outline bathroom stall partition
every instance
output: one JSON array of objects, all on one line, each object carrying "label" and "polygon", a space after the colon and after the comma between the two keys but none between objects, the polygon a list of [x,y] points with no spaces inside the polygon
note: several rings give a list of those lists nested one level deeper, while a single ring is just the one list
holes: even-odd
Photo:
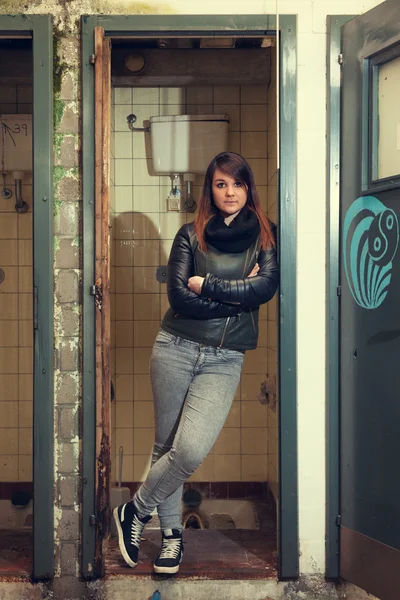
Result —
[{"label": "bathroom stall partition", "polygon": [[0,450],[0,545],[1,551],[0,576],[48,578],[53,574],[54,533],[53,528],[53,245],[52,148],[52,44],[51,21],[49,16],[14,17],[0,16],[0,161],[0,405],[1,421]]},{"label": "bathroom stall partition", "polygon": [[[152,163],[151,136],[147,130],[150,118],[174,115],[227,114],[229,119],[228,149],[245,155],[254,171],[262,205],[273,222],[278,218],[275,41],[275,32],[268,17],[235,35],[242,42],[227,50],[227,39],[222,35],[212,43],[200,22],[191,28],[196,32],[195,41],[170,23],[174,35],[149,34],[154,18],[133,19],[146,29],[140,37],[134,29],[115,39],[100,27],[95,29],[95,77],[84,78],[86,121],[93,116],[96,127],[94,168],[96,193],[95,239],[87,235],[95,214],[85,202],[85,274],[87,283],[93,266],[86,261],[96,247],[96,271],[90,287],[92,296],[84,301],[84,335],[90,334],[90,314],[96,310],[96,352],[84,342],[84,398],[90,397],[90,386],[96,389],[97,432],[89,418],[94,405],[84,404],[84,513],[89,510],[96,528],[84,519],[86,529],[83,571],[93,577],[86,560],[95,554],[96,575],[104,573],[106,547],[109,530],[109,508],[115,494],[131,494],[145,477],[149,465],[154,431],[148,363],[154,338],[168,303],[165,286],[165,267],[174,235],[182,224],[195,218],[181,181],[157,174]],[[242,380],[226,425],[210,454],[188,484],[187,491],[200,492],[202,503],[192,516],[197,525],[212,529],[224,526],[256,529],[252,497],[260,501],[267,482],[280,514],[280,548],[287,546],[285,556],[279,555],[279,574],[281,578],[297,576],[297,561],[292,544],[297,522],[290,510],[281,515],[282,498],[295,483],[291,468],[289,480],[285,462],[280,467],[286,478],[278,480],[279,444],[287,444],[287,437],[279,441],[275,381],[279,380],[280,402],[286,401],[281,417],[293,425],[291,374],[294,346],[287,345],[294,330],[281,329],[281,347],[277,350],[278,297],[261,311],[259,348],[246,356]],[[197,203],[201,191],[202,175],[194,180],[193,199]],[[291,122],[282,128],[289,149],[293,143]],[[231,52],[249,68],[232,70]],[[85,33],[93,35],[96,18],[84,20]],[[282,227],[282,215],[288,224],[294,226],[293,214],[282,210],[278,225]],[[85,163],[84,196],[93,176]],[[291,364],[290,375],[282,381],[282,365]],[[126,22],[110,18],[110,31]],[[135,70],[143,57],[149,68]],[[108,559],[107,572],[113,572],[113,555]],[[95,382],[89,376],[95,362],[97,374]],[[293,93],[291,78],[285,80],[286,89]],[[288,299],[293,291],[282,278]],[[119,474],[119,451],[123,451],[122,470]],[[261,383],[268,385],[269,395],[262,394]],[[285,187],[293,183],[285,170]],[[89,114],[88,103],[95,105],[95,115]],[[238,514],[247,512],[249,519],[240,521]],[[118,480],[123,484],[119,492],[113,489]],[[287,42],[292,50],[293,38],[288,34]],[[293,447],[285,460],[293,458]],[[295,314],[286,313],[289,323]],[[198,66],[191,69],[190,59]],[[284,264],[288,257],[280,254]]]}]

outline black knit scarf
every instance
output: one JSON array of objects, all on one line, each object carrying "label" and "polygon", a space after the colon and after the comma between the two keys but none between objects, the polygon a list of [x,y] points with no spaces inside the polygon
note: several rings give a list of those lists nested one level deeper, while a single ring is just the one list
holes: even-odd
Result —
[{"label": "black knit scarf", "polygon": [[229,225],[226,225],[222,216],[218,214],[211,218],[208,222],[205,229],[205,241],[221,252],[232,253],[241,253],[248,249],[256,240],[260,232],[259,222],[255,213],[249,210],[243,209],[239,213]]}]

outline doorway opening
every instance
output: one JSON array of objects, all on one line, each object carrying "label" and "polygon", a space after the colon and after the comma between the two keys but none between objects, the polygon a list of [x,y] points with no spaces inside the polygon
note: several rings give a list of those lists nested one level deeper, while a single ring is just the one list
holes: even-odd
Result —
[{"label": "doorway opening", "polygon": [[30,36],[25,38],[0,39],[0,127],[0,257],[0,428],[0,576],[10,575],[31,578],[33,565],[32,557],[33,543],[32,529],[33,523],[33,388],[34,291],[33,282],[33,230],[32,145],[33,91],[33,63],[32,40]]},{"label": "doorway opening", "polygon": [[[248,139],[266,139],[267,153],[249,159],[264,194],[264,207],[274,221],[273,194],[268,207],[268,170],[277,160],[267,154],[279,134],[268,127],[268,93],[272,85],[277,18],[271,15],[190,17],[184,16],[94,16],[82,18],[83,170],[84,223],[83,316],[83,522],[82,573],[89,578],[103,576],[106,571],[111,489],[118,480],[119,448],[125,446],[121,480],[131,492],[137,487],[148,462],[150,443],[146,434],[152,431],[151,399],[145,365],[151,350],[150,333],[159,324],[166,301],[162,267],[158,272],[159,282],[153,272],[161,266],[180,223],[192,220],[194,214],[184,208],[185,195],[182,190],[180,210],[167,211],[167,196],[171,191],[171,181],[151,171],[152,157],[146,151],[147,138],[130,129],[144,124],[152,115],[151,109],[182,113],[194,110],[187,118],[204,114],[205,107],[214,116],[217,105],[229,109],[240,126],[228,134],[242,154],[242,143],[252,146]],[[254,387],[243,385],[233,403],[239,413],[229,417],[226,430],[241,430],[222,434],[209,460],[189,484],[198,484],[204,509],[211,495],[225,494],[220,501],[251,500],[257,488],[258,498],[277,498],[278,578],[291,580],[298,577],[297,414],[296,405],[296,93],[296,15],[286,15],[279,18],[279,117],[280,131],[278,149],[280,168],[275,170],[277,182],[275,198],[284,198],[284,202],[275,201],[280,269],[280,292],[275,301],[279,315],[279,336],[272,310],[263,317],[266,341],[260,343],[259,365],[246,367],[244,374]],[[231,64],[214,65],[214,82],[210,76],[211,61],[204,65],[207,82],[195,64],[189,69],[176,68],[163,78],[159,71],[151,80],[141,55],[146,52],[166,52],[165,57],[179,55],[186,61],[197,51],[202,57],[208,50],[238,58],[241,50],[249,57],[258,53],[270,61],[269,78],[250,80],[247,65],[241,67],[242,78],[220,80],[224,73],[232,73]],[[265,381],[272,359],[267,350],[274,337],[280,339],[275,349],[277,360],[276,372],[279,390],[279,414],[253,428],[268,429],[276,423],[276,478],[267,495],[264,485],[274,469],[268,463],[268,438],[244,458],[241,445],[251,448],[251,432],[242,435],[242,429],[252,430],[251,421],[244,421],[245,408],[264,409],[257,397],[261,381]],[[262,129],[244,131],[240,122],[255,122],[263,104],[267,115]],[[240,478],[247,460],[248,472],[258,464],[263,476],[255,475],[250,482]],[[118,375],[124,376],[130,395],[118,396]],[[217,513],[232,524],[233,514],[220,506]],[[150,265],[143,262],[144,246],[152,247]],[[198,197],[201,179],[196,179],[192,188],[194,202]],[[128,409],[128,427],[121,426],[121,410]],[[258,100],[251,102],[250,87],[257,86]],[[121,282],[124,267],[130,269],[130,278]],[[118,52],[124,57],[118,74]],[[128,261],[109,266],[112,251],[114,261]],[[242,483],[249,483],[244,500]],[[216,479],[216,463],[223,475]],[[126,308],[128,318],[118,319]],[[116,126],[116,114],[124,122]],[[125,355],[130,366],[122,367]],[[141,318],[133,317],[141,307]],[[252,456],[264,456],[258,463]],[[142,274],[134,280],[135,269]],[[241,474],[235,482],[234,472]]]},{"label": "doorway opening", "polygon": [[[164,273],[174,236],[183,224],[194,220],[204,175],[196,175],[190,198],[182,177],[175,179],[156,173],[151,148],[150,117],[185,115],[226,115],[229,122],[226,150],[241,153],[252,167],[262,206],[271,220],[277,223],[277,157],[275,36],[248,36],[230,38],[170,37],[112,40],[111,55],[110,172],[110,295],[111,459],[111,510],[125,494],[128,501],[146,476],[150,465],[154,431],[154,418],[148,365],[153,343],[168,305]],[[210,578],[231,575],[234,564],[236,577],[277,577],[276,504],[278,492],[277,349],[277,296],[271,302],[261,307],[258,349],[246,353],[241,381],[225,426],[209,455],[185,487],[182,507],[185,532],[185,559],[181,565],[180,576],[196,575],[200,567]],[[155,515],[145,531],[140,563],[132,574],[150,574],[160,538],[159,523]],[[127,573],[112,528],[105,561],[105,574]],[[226,549],[223,564],[219,559],[222,547]]]}]

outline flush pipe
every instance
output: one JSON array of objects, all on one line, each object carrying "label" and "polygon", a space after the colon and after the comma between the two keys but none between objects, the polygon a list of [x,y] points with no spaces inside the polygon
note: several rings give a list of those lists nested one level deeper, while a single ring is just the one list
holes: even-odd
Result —
[{"label": "flush pipe", "polygon": [[196,211],[197,205],[194,199],[193,190],[193,184],[195,180],[196,176],[194,173],[184,173],[184,181],[186,190],[184,206],[187,212],[192,213]]},{"label": "flush pipe", "polygon": [[12,171],[12,177],[15,182],[15,191],[16,201],[15,208],[18,213],[26,213],[29,208],[28,204],[22,199],[22,182],[24,175],[24,171]]}]

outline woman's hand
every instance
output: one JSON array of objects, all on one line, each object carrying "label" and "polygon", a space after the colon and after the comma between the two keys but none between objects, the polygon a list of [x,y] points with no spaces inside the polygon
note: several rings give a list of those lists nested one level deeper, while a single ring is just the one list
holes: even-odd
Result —
[{"label": "woman's hand", "polygon": [[204,280],[204,277],[196,276],[194,276],[188,279],[188,286],[190,290],[198,295],[200,295]]},{"label": "woman's hand", "polygon": [[259,265],[257,262],[256,264],[253,268],[251,272],[248,276],[248,278],[249,278],[253,277],[257,275],[260,269]]}]

